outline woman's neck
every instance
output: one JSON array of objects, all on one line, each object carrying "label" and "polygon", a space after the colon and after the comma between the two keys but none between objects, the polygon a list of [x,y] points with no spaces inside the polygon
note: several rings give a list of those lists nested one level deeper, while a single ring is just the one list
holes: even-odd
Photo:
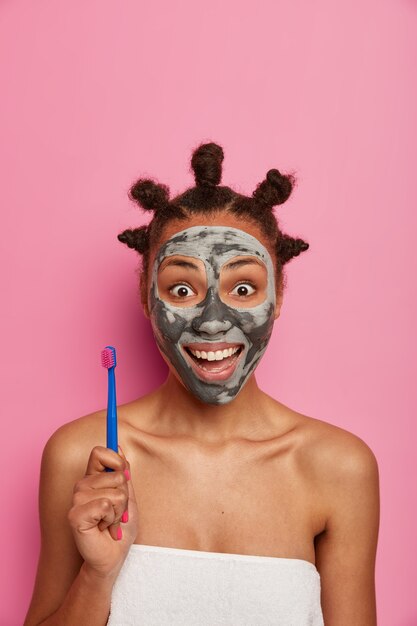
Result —
[{"label": "woman's neck", "polygon": [[225,442],[234,438],[245,437],[268,426],[271,411],[271,398],[259,389],[254,374],[250,377],[239,393],[231,402],[220,405],[214,405],[203,403],[189,392],[170,372],[165,382],[154,393],[154,407],[157,418],[156,430],[166,436],[188,436],[205,443],[218,443]]}]

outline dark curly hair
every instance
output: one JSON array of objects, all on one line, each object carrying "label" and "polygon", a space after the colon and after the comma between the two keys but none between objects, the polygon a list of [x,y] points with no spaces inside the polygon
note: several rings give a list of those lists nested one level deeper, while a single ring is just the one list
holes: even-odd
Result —
[{"label": "dark curly hair", "polygon": [[213,215],[222,211],[246,218],[260,227],[276,254],[276,284],[279,291],[285,287],[284,265],[293,258],[309,248],[309,244],[299,238],[293,238],[283,233],[273,212],[273,207],[284,203],[290,196],[296,180],[292,174],[281,174],[278,169],[271,169],[267,172],[265,180],[258,184],[251,198],[241,194],[226,186],[220,186],[224,153],[220,145],[213,143],[203,143],[195,149],[192,155],[191,164],[195,179],[195,185],[170,201],[168,187],[148,178],[138,179],[130,188],[129,197],[145,210],[154,212],[152,219],[148,225],[132,229],[127,229],[118,235],[119,240],[142,255],[142,264],[140,278],[140,286],[142,302],[147,302],[147,279],[150,251],[153,246],[159,239],[166,224],[172,220],[185,220],[195,214]]}]

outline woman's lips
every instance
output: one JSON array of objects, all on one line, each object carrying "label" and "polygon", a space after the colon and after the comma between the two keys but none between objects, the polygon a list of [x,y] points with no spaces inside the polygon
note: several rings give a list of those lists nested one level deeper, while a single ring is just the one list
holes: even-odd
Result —
[{"label": "woman's lips", "polygon": [[[197,376],[202,380],[207,382],[227,380],[233,374],[244,351],[244,344],[221,342],[215,343],[213,342],[209,343],[195,343],[184,345],[182,347],[187,359]],[[220,360],[213,358],[216,352],[226,350],[235,349],[240,348],[229,356],[225,356]],[[193,357],[187,349],[191,349],[200,353],[200,358],[194,354]],[[201,353],[203,353],[203,357],[210,356],[212,359],[205,358],[201,358]]]}]

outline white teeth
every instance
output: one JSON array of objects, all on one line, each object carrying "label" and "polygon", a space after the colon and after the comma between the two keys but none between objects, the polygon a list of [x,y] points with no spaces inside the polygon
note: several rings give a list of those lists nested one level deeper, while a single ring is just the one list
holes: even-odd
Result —
[{"label": "white teeth", "polygon": [[235,346],[235,347],[227,349],[207,352],[203,351],[195,350],[190,348],[191,353],[198,358],[199,358],[211,361],[215,360],[220,361],[231,356],[239,350],[239,346]]}]

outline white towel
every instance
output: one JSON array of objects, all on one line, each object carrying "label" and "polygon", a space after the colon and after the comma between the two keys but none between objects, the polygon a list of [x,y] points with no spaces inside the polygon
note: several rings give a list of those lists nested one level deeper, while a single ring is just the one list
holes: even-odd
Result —
[{"label": "white towel", "polygon": [[319,572],[311,562],[300,559],[231,554],[132,544],[128,554],[113,588],[108,626],[324,626],[320,597],[321,588]]}]

